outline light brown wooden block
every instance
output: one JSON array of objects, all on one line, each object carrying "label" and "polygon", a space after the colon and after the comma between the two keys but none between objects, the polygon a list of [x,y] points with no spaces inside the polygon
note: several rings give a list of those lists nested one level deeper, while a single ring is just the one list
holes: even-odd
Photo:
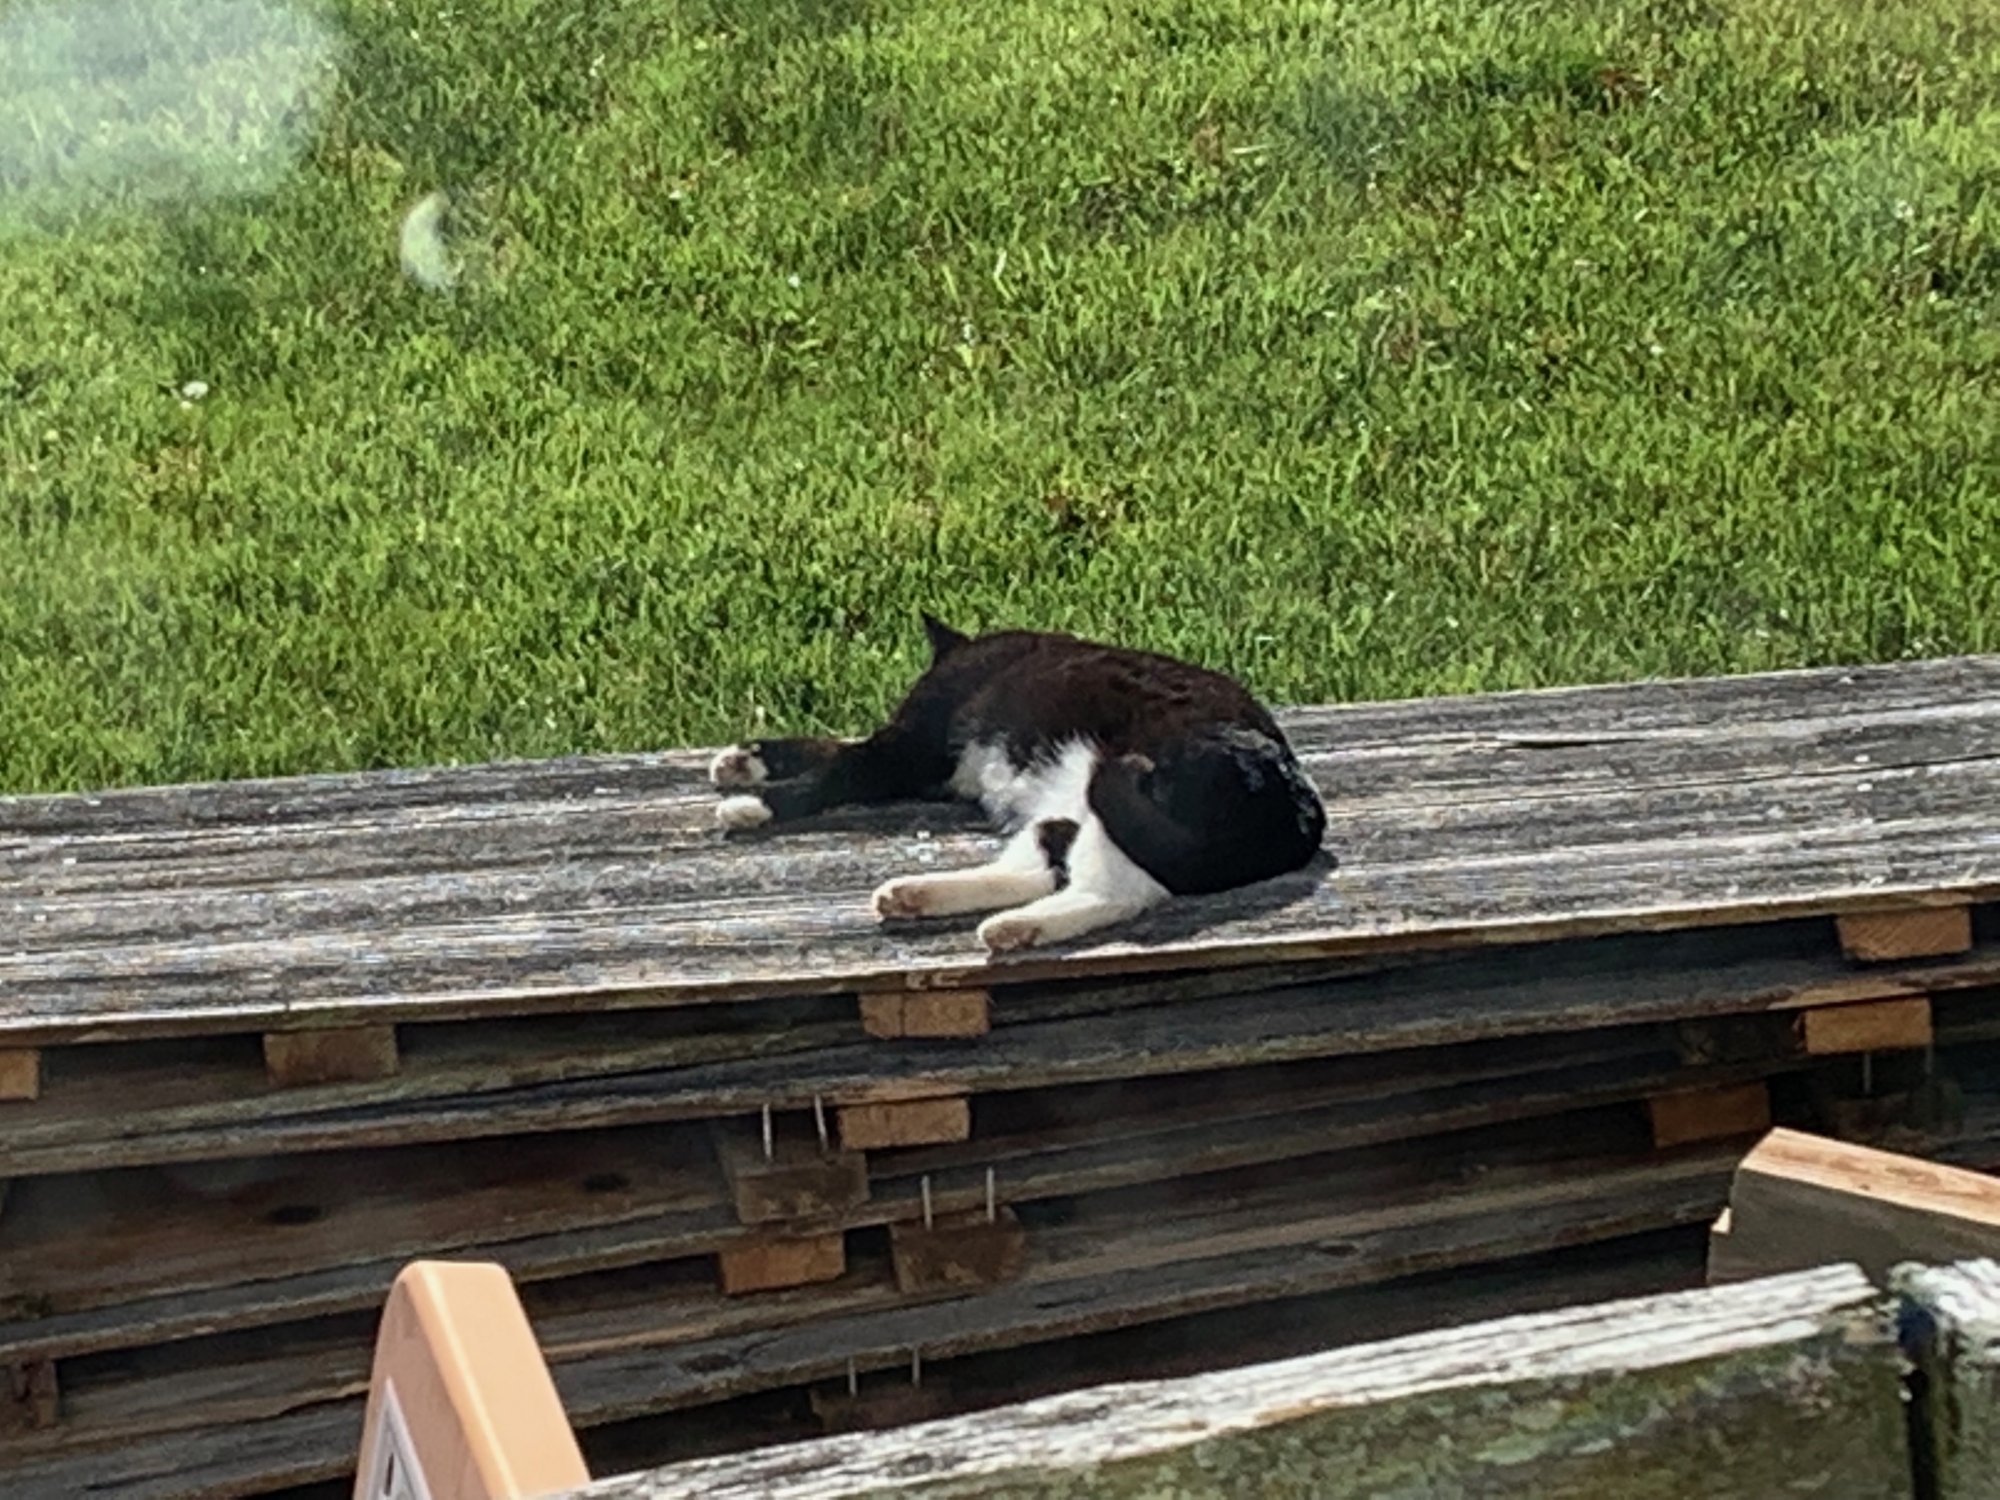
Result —
[{"label": "light brown wooden block", "polygon": [[0,1101],[25,1101],[39,1098],[41,1091],[41,1050],[32,1049],[0,1049]]},{"label": "light brown wooden block", "polygon": [[969,989],[907,992],[889,991],[862,994],[858,999],[862,1023],[868,1034],[881,1038],[964,1037],[983,1035],[990,1031],[990,995],[986,990]]},{"label": "light brown wooden block", "polygon": [[1018,1278],[1026,1262],[1026,1233],[1012,1210],[1003,1206],[990,1222],[983,1211],[937,1217],[928,1229],[919,1221],[898,1222],[890,1226],[892,1262],[899,1289],[906,1293],[990,1288]]},{"label": "light brown wooden block", "polygon": [[1799,1019],[1801,1041],[1808,1055],[1828,1055],[1925,1047],[1932,1041],[1931,1005],[1928,996],[1913,996],[1898,999],[1827,1007],[1804,1011]]},{"label": "light brown wooden block", "polygon": [[1784,1128],[1771,1131],[1743,1160],[1736,1171],[1726,1214],[1711,1230],[1708,1275],[1711,1283],[1748,1279],[1838,1262],[1855,1262],[1881,1285],[1891,1266],[1904,1261],[1941,1262],[2000,1254],[2000,1177]]},{"label": "light brown wooden block", "polygon": [[1835,919],[1842,950],[1854,960],[1874,962],[1960,954],[1972,948],[1971,910],[1967,904],[1882,912],[1841,915]]},{"label": "light brown wooden block", "polygon": [[1760,1080],[1737,1085],[1680,1091],[1648,1098],[1647,1106],[1654,1145],[1662,1149],[1682,1144],[1763,1132],[1771,1127],[1769,1085]]},{"label": "light brown wooden block", "polygon": [[589,1474],[541,1353],[506,1270],[492,1263],[417,1261],[406,1267],[392,1286],[378,1333],[355,1484],[356,1500],[427,1493],[431,1500],[519,1500],[588,1483]]},{"label": "light brown wooden block", "polygon": [[853,1150],[822,1150],[812,1126],[800,1132],[797,1122],[788,1118],[773,1129],[771,1157],[764,1156],[762,1126],[755,1118],[712,1121],[711,1138],[740,1222],[758,1224],[836,1217],[868,1201],[869,1185],[865,1155]]},{"label": "light brown wooden block", "polygon": [[394,1026],[357,1026],[349,1027],[266,1033],[263,1042],[267,1078],[278,1087],[295,1087],[375,1080],[395,1075],[400,1065]]},{"label": "light brown wooden block", "polygon": [[971,1137],[969,1100],[963,1096],[953,1096],[845,1105],[837,1110],[841,1143],[847,1149],[866,1150],[963,1141]]},{"label": "light brown wooden block", "polygon": [[718,1252],[721,1287],[726,1295],[738,1295],[837,1280],[846,1270],[844,1232],[834,1231],[825,1234],[794,1238],[773,1238],[742,1242]]}]

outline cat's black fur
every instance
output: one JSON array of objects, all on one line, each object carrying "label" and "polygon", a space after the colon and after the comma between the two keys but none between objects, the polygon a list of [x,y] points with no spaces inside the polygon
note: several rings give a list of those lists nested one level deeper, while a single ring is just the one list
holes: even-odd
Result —
[{"label": "cat's black fur", "polygon": [[[1167,656],[1041,631],[1002,630],[970,638],[926,614],[931,662],[883,726],[861,741],[781,738],[750,742],[739,749],[760,761],[765,780],[744,786],[764,802],[774,823],[794,820],[837,805],[951,797],[953,776],[969,746],[999,744],[1016,770],[1051,761],[1066,743],[1087,739],[1100,753],[1088,786],[1088,805],[1120,850],[1169,892],[1188,895],[1230,889],[1300,869],[1318,852],[1326,825],[1325,808],[1273,717],[1230,676]],[[1070,819],[1044,819],[1037,834],[1060,886],[1077,825]]]}]

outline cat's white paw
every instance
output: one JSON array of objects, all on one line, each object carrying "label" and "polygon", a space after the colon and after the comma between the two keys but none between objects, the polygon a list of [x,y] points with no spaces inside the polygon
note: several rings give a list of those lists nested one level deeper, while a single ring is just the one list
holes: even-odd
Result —
[{"label": "cat's white paw", "polygon": [[1043,926],[1038,920],[1013,913],[1001,913],[987,919],[978,926],[977,935],[987,949],[995,953],[1015,951],[1033,946],[1043,940]]},{"label": "cat's white paw", "polygon": [[709,767],[709,778],[716,787],[741,787],[762,784],[768,779],[768,771],[762,759],[748,748],[737,746],[718,753],[712,760]]},{"label": "cat's white paw", "polygon": [[758,827],[770,821],[773,812],[762,798],[754,795],[742,795],[724,798],[716,807],[716,820],[725,830],[740,830]]},{"label": "cat's white paw", "polygon": [[875,890],[872,897],[873,910],[879,919],[914,918],[928,915],[931,909],[927,894],[925,881],[920,877],[905,877],[887,881]]}]

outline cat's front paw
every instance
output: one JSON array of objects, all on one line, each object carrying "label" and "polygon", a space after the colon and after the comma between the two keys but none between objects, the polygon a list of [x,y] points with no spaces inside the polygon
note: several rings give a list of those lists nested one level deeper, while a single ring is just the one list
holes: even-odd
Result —
[{"label": "cat's front paw", "polygon": [[770,821],[773,813],[763,798],[753,795],[739,795],[723,799],[716,807],[716,820],[724,830],[740,830],[758,827]]},{"label": "cat's front paw", "polygon": [[709,767],[709,777],[713,785],[719,788],[745,787],[762,784],[768,779],[768,770],[761,756],[750,747],[739,745],[720,752],[712,760]]},{"label": "cat's front paw", "polygon": [[1043,940],[1043,930],[1040,921],[1013,913],[1002,913],[984,920],[977,929],[977,935],[989,952],[998,953],[1015,951],[1033,946]]},{"label": "cat's front paw", "polygon": [[878,887],[872,895],[873,908],[878,919],[918,918],[930,914],[930,904],[927,898],[924,880],[920,877],[906,877],[891,880]]}]

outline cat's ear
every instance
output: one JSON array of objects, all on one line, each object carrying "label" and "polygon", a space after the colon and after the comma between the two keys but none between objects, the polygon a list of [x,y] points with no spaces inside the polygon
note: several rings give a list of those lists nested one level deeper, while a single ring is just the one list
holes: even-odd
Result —
[{"label": "cat's ear", "polygon": [[955,630],[927,612],[921,612],[921,619],[931,649],[933,662],[939,661],[968,640],[967,636]]}]

